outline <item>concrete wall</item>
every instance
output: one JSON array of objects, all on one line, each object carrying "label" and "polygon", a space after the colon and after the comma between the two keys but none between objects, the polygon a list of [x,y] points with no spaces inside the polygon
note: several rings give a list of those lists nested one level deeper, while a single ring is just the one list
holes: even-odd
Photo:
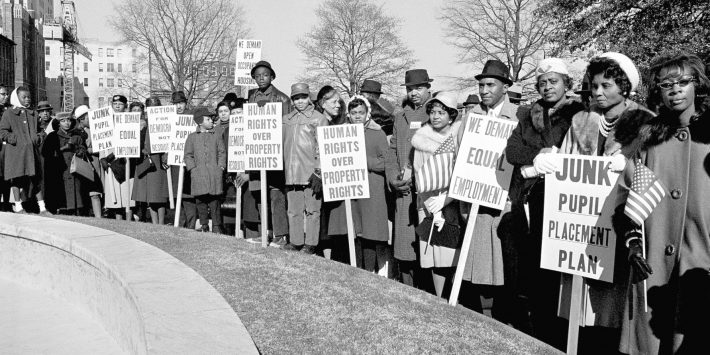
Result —
[{"label": "concrete wall", "polygon": [[238,317],[220,294],[197,273],[163,251],[124,235],[76,223],[30,215],[0,213],[0,277],[31,287],[44,290],[62,298],[84,310],[96,319],[126,352],[135,354],[162,353],[235,353],[258,354],[257,349]]}]

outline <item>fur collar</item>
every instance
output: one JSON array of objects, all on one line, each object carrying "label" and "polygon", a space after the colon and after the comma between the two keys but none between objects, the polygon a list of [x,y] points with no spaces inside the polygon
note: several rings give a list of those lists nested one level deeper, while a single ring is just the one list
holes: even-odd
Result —
[{"label": "fur collar", "polygon": [[[570,120],[578,112],[584,110],[584,107],[582,103],[576,100],[568,99],[564,98],[557,103],[555,105],[551,110],[550,114],[549,114],[551,126],[555,124],[559,119]],[[531,106],[530,113],[534,129],[539,133],[545,132],[544,115],[544,110],[545,108],[542,104],[543,100],[539,100]]]},{"label": "fur collar", "polygon": [[[628,117],[624,117],[624,121],[620,121],[617,127],[617,135],[618,139],[622,145],[638,144],[640,148],[646,148],[658,145],[667,141],[674,137],[678,129],[682,128],[681,124],[673,117],[663,110],[657,116],[645,108],[637,110],[630,111]],[[707,111],[694,118],[688,127],[692,140],[701,143],[710,143],[710,113]]]},{"label": "fur collar", "polygon": [[415,132],[411,142],[413,147],[418,150],[433,154],[449,135],[456,137],[461,125],[461,120],[456,120],[451,125],[451,129],[447,135],[443,135],[435,131],[430,124],[425,124]]}]

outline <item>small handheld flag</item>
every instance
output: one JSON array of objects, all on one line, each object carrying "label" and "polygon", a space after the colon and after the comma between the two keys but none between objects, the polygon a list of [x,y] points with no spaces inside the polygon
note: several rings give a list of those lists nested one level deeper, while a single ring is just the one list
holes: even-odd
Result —
[{"label": "small handheld flag", "polygon": [[650,215],[666,194],[665,189],[654,173],[639,160],[637,159],[635,163],[632,183],[623,213],[640,226]]}]

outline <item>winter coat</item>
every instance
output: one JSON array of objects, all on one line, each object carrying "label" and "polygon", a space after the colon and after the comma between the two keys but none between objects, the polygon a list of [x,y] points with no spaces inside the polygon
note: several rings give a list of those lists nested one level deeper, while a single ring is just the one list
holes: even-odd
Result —
[{"label": "winter coat", "polygon": [[[508,244],[509,240],[520,236],[499,232],[501,222],[510,211],[510,206],[506,203],[506,208],[502,211],[480,205],[478,212],[463,275],[463,280],[476,284],[493,285],[502,285],[505,280],[513,281],[516,264],[516,258],[503,257],[515,253],[514,246]],[[518,121],[519,106],[512,103],[505,97],[498,118]],[[480,104],[473,108],[472,113],[486,116],[486,109]],[[459,145],[466,129],[465,120],[458,131],[458,139]],[[470,204],[462,203],[461,210],[467,213],[470,209]]]},{"label": "winter coat", "polygon": [[[353,218],[356,233],[361,234],[363,238],[370,240],[387,242],[389,238],[388,219],[388,213],[385,194],[386,188],[385,170],[386,156],[389,152],[386,135],[380,126],[372,120],[365,124],[365,143],[367,159],[368,179],[370,198],[353,200]],[[345,224],[345,219],[341,223]]]},{"label": "winter coat", "polygon": [[189,135],[185,144],[184,155],[185,169],[191,173],[191,192],[193,196],[210,195],[221,195],[223,192],[223,173],[226,168],[226,151],[222,137],[213,130],[202,132],[194,132]]},{"label": "winter coat", "polygon": [[[612,156],[618,154],[623,154],[628,158],[633,154],[631,145],[622,146],[616,136],[617,130],[617,125],[628,126],[627,120],[632,119],[636,110],[643,110],[652,116],[649,111],[632,101],[627,100],[625,109],[614,121],[614,125],[605,138],[600,132],[600,120],[604,120],[603,113],[593,106],[588,110],[581,111],[573,116],[571,126],[560,147],[559,154],[573,154],[595,156]],[[617,257],[615,263],[613,283],[587,279],[584,294],[584,304],[586,308],[583,314],[583,324],[589,326],[602,326],[610,328],[620,328],[622,320],[622,315],[628,283],[628,271],[626,259],[626,250],[622,238],[617,237]],[[563,274],[560,302],[558,311],[558,315],[568,318],[569,304],[572,288],[572,275]]]},{"label": "winter coat", "polygon": [[40,176],[41,170],[39,156],[40,151],[39,148],[45,136],[44,132],[41,128],[37,117],[34,111],[20,107],[13,107],[5,111],[0,122],[0,139],[7,143],[3,150],[5,160],[4,173],[4,178],[7,180],[24,176]]},{"label": "winter coat", "polygon": [[[146,127],[140,131],[140,140],[142,148],[141,157],[137,159],[132,159],[131,163],[136,165],[136,171],[131,199],[137,202],[156,203],[168,203],[169,194],[167,180],[167,171],[162,165],[167,162],[167,153],[151,153],[150,146],[150,136]],[[138,174],[143,168],[150,166],[147,171],[142,174]]]},{"label": "winter coat", "polygon": [[324,126],[328,125],[328,121],[324,115],[314,109],[313,105],[309,105],[304,111],[293,110],[292,112],[283,115],[283,155],[285,179],[285,185],[307,185],[310,177],[316,169],[320,167],[316,128],[320,126]]},{"label": "winter coat", "polygon": [[[42,148],[42,155],[44,159],[45,183],[44,199],[49,211],[60,209],[79,209],[87,206],[88,195],[87,182],[91,182],[80,175],[70,173],[70,168],[73,157],[84,158],[87,154],[85,144],[80,132],[73,129],[68,132],[58,129],[47,136]],[[72,146],[66,147],[69,142]]]},{"label": "winter coat", "polygon": [[[618,128],[628,140],[621,139],[623,144],[639,147],[633,159],[640,159],[658,178],[666,191],[666,195],[644,222],[646,250],[646,258],[653,271],[646,281],[648,312],[644,311],[642,295],[644,282],[633,284],[630,289],[630,302],[625,303],[620,350],[625,353],[635,354],[704,353],[709,345],[707,327],[710,307],[710,211],[707,207],[710,200],[710,173],[708,169],[710,158],[710,114],[706,113],[683,128],[676,120],[662,110],[659,115],[646,122],[640,119]],[[623,213],[634,170],[634,165],[629,161],[620,181],[618,204],[614,221],[617,234],[622,240],[631,231],[642,231]]]},{"label": "winter coat", "polygon": [[[412,167],[414,151],[411,145],[411,140],[415,132],[430,119],[423,104],[417,108],[407,100],[403,105],[403,110],[395,116],[393,131],[389,146],[390,151],[387,157],[386,170],[386,175],[388,182],[393,181],[400,175],[403,169]],[[395,203],[395,214],[393,224],[393,246],[395,258],[402,261],[412,261],[417,260],[418,246],[415,229],[418,223],[418,215],[416,205],[416,192],[413,184],[407,196],[397,196]]]}]

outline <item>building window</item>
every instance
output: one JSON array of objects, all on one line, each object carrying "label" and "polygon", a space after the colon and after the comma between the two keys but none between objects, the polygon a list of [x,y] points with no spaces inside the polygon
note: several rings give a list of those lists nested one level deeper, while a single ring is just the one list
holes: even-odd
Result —
[{"label": "building window", "polygon": [[104,86],[103,79],[104,78],[99,78],[99,87],[103,87]]},{"label": "building window", "polygon": [[103,72],[104,71],[103,68],[103,63],[99,63],[99,72]]},{"label": "building window", "polygon": [[132,73],[136,73],[137,71],[136,65],[135,63],[131,65],[131,69]]},{"label": "building window", "polygon": [[230,75],[233,76],[235,75],[235,68],[236,67],[232,66],[230,68]]},{"label": "building window", "polygon": [[48,71],[50,70],[50,61],[46,61],[45,64],[45,70]]},{"label": "building window", "polygon": [[103,57],[103,48],[99,48],[98,51],[98,55],[99,57]]},{"label": "building window", "polygon": [[84,86],[87,87],[88,87],[89,83],[88,85],[88,78],[84,78]]},{"label": "building window", "polygon": [[114,52],[113,48],[107,48],[106,53],[107,57],[112,57],[114,56]]},{"label": "building window", "polygon": [[64,62],[62,62],[64,61],[60,62],[60,71],[63,71],[64,69]]},{"label": "building window", "polygon": [[83,63],[83,68],[84,72],[88,72],[88,63],[84,62],[86,63]]},{"label": "building window", "polygon": [[122,71],[122,65],[123,64],[119,63],[117,65],[117,72],[121,73]]},{"label": "building window", "polygon": [[114,72],[114,63],[107,63],[107,72]]},{"label": "building window", "polygon": [[108,78],[107,81],[107,87],[114,87],[114,79],[112,78]]},{"label": "building window", "polygon": [[49,56],[50,54],[50,48],[49,46],[45,46],[45,55]]},{"label": "building window", "polygon": [[226,66],[223,66],[222,69],[222,73],[223,75],[227,75],[227,72],[228,70]]},{"label": "building window", "polygon": [[118,81],[118,87],[123,87],[123,79],[119,78]]},{"label": "building window", "polygon": [[117,49],[116,51],[116,55],[117,57],[121,57],[122,53],[122,49]]},{"label": "building window", "polygon": [[135,57],[133,58],[137,57],[137,50],[138,49],[134,48],[132,50],[132,57]]}]

